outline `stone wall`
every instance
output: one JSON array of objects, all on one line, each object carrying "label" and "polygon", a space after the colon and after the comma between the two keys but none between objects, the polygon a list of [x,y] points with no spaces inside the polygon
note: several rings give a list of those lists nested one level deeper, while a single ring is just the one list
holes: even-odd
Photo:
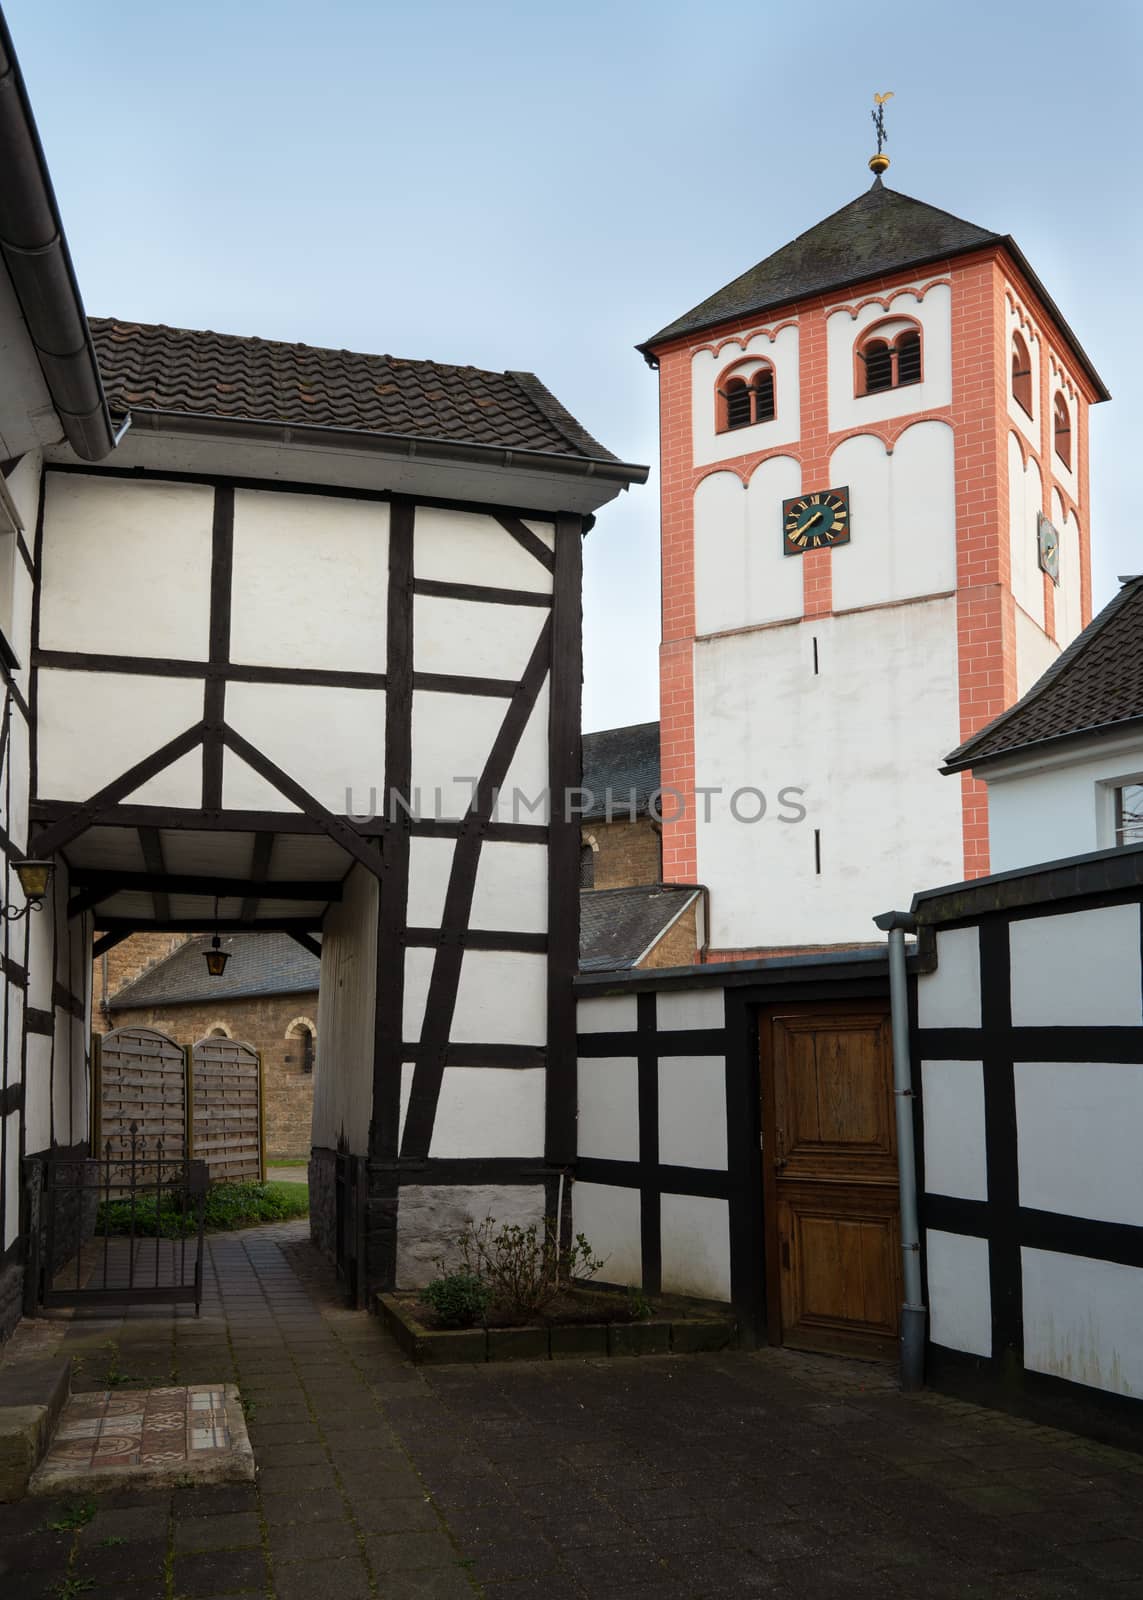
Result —
[{"label": "stone wall", "polygon": [[182,1045],[191,1045],[221,1027],[227,1036],[251,1045],[263,1058],[265,1141],[267,1158],[296,1157],[304,1163],[310,1149],[314,1073],[304,1071],[304,1039],[286,1037],[290,1026],[301,1019],[316,1026],[318,996],[316,991],[291,994],[229,998],[216,1003],[197,1002],[157,1007],[119,1008],[112,1013],[112,1027],[139,1026],[158,1029]]},{"label": "stone wall", "polygon": [[92,1027],[95,1032],[104,1033],[119,1023],[108,1019],[106,1007],[108,999],[163,959],[194,935],[183,933],[146,932],[133,934],[93,961],[93,1006]]},{"label": "stone wall", "polygon": [[648,816],[633,820],[624,818],[609,822],[592,822],[584,825],[580,831],[583,845],[591,845],[594,851],[594,880],[590,887],[605,889],[652,884],[662,881],[660,828]]},{"label": "stone wall", "polygon": [[689,907],[639,965],[644,969],[658,969],[694,965],[697,958],[697,913],[699,902],[697,901]]}]

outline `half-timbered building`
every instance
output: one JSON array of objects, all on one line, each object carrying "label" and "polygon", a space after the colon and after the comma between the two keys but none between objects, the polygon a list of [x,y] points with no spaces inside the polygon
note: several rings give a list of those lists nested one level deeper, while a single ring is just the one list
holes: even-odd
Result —
[{"label": "half-timbered building", "polygon": [[136,930],[283,930],[322,956],[312,1182],[315,1232],[361,1291],[394,1281],[408,1219],[433,1215],[459,1187],[495,1191],[502,1213],[541,1212],[556,1174],[576,1154],[573,978],[577,960],[579,825],[562,800],[580,777],[580,545],[598,507],[647,474],[602,448],[530,373],[495,372],[85,317],[24,89],[5,33],[0,299],[4,714],[2,796],[5,907],[22,908],[13,866],[31,856],[55,863],[45,909],[3,924],[2,1241],[12,1307],[24,1243],[20,1157],[87,1143],[91,956]]}]

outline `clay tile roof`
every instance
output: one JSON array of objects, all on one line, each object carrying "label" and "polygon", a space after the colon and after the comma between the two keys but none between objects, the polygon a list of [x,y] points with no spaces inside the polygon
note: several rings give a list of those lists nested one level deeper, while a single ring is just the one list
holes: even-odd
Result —
[{"label": "clay tile roof", "polygon": [[653,885],[580,892],[580,972],[594,972],[631,969],[659,940],[700,891],[697,886]]},{"label": "clay tile roof", "polygon": [[988,761],[1072,736],[1109,732],[1143,719],[1143,575],[1125,579],[1119,592],[1017,703],[949,754],[944,770],[950,772],[982,765]]},{"label": "clay tile roof", "polygon": [[649,800],[660,787],[660,724],[656,721],[583,735],[583,786],[594,798],[584,813],[584,820],[605,820],[607,797],[611,796],[613,814],[619,821],[629,817],[630,797],[634,792],[635,815],[647,815]]},{"label": "clay tile roof", "polygon": [[464,443],[611,462],[618,459],[590,436],[531,372],[501,372],[245,337],[91,317],[90,325],[104,385],[113,412],[148,411]]},{"label": "clay tile roof", "polygon": [[107,1005],[112,1011],[263,995],[318,992],[321,962],[284,932],[269,932],[222,935],[222,948],[232,956],[220,978],[208,976],[202,951],[210,944],[210,935],[195,936],[111,996]]},{"label": "clay tile roof", "polygon": [[1003,242],[1003,237],[915,199],[888,189],[878,179],[871,188],[754,266],[651,337],[642,348],[740,316],[754,315],[771,307],[952,254]]}]

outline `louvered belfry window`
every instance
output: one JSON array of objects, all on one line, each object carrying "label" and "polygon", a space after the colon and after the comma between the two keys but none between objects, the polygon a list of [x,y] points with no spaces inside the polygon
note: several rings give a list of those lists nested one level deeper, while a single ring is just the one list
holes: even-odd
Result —
[{"label": "louvered belfry window", "polygon": [[1015,332],[1012,341],[1012,394],[1017,403],[1032,417],[1033,411],[1032,366],[1028,347],[1020,332]]},{"label": "louvered belfry window", "polygon": [[754,380],[754,421],[759,422],[773,419],[775,415],[775,386],[773,369],[764,366],[757,374]]},{"label": "louvered belfry window", "polygon": [[720,404],[720,431],[734,430],[774,419],[776,412],[776,395],[774,370],[767,364],[762,366],[750,377],[732,376],[726,379],[718,392]]},{"label": "louvered belfry window", "polygon": [[899,332],[885,326],[880,332],[876,327],[857,348],[858,363],[856,377],[857,393],[868,395],[919,383],[923,380],[922,344],[919,330],[913,326],[907,326]]},{"label": "louvered belfry window", "polygon": [[726,425],[729,430],[751,425],[752,419],[752,406],[750,390],[743,379],[732,379],[727,383],[724,393],[726,408]]},{"label": "louvered belfry window", "polygon": [[865,390],[867,394],[883,391],[893,387],[893,357],[889,346],[884,340],[872,340],[865,347],[862,353],[865,366]]},{"label": "louvered belfry window", "polygon": [[1071,437],[1070,414],[1067,403],[1062,393],[1056,393],[1053,411],[1053,428],[1055,453],[1067,468],[1071,468]]},{"label": "louvered belfry window", "polygon": [[897,369],[897,387],[919,382],[921,378],[921,347],[919,334],[913,332],[905,332],[899,338],[896,345]]}]

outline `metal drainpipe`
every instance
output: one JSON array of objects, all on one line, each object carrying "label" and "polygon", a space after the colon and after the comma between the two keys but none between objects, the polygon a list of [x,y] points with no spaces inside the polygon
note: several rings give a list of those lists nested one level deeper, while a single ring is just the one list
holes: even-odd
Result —
[{"label": "metal drainpipe", "polygon": [[904,1392],[916,1391],[923,1386],[925,1337],[927,1313],[922,1294],[913,1111],[914,1101],[910,1047],[905,931],[915,931],[915,922],[909,913],[889,912],[874,919],[876,926],[888,935],[900,1216],[901,1243],[903,1260],[904,1301],[901,1311],[901,1381]]}]

